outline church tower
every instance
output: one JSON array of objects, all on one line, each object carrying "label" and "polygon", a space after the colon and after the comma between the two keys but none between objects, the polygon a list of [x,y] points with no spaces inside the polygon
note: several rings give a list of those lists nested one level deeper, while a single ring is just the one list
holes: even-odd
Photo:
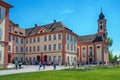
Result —
[{"label": "church tower", "polygon": [[101,8],[101,12],[99,16],[98,23],[98,36],[102,36],[105,40],[107,37],[107,33],[106,24],[106,20],[104,15],[102,11],[102,10]]}]

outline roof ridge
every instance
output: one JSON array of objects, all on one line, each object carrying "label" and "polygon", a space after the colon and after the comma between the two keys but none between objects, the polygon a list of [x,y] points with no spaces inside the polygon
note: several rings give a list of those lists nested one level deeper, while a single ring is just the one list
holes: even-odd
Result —
[{"label": "roof ridge", "polygon": [[80,37],[85,37],[90,36],[97,35],[97,33],[93,34],[91,34],[79,36]]}]

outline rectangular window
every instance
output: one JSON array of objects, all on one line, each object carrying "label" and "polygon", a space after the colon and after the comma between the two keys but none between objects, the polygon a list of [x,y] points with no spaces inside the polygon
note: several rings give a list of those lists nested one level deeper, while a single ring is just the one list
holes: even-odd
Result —
[{"label": "rectangular window", "polygon": [[76,38],[74,36],[74,42],[76,42]]},{"label": "rectangular window", "polygon": [[23,39],[21,39],[21,44],[23,44]]},{"label": "rectangular window", "polygon": [[67,44],[67,50],[69,50],[69,44]]},{"label": "rectangular window", "polygon": [[69,34],[67,34],[67,40],[69,40]]},{"label": "rectangular window", "polygon": [[37,37],[37,42],[40,42],[40,37]]},{"label": "rectangular window", "polygon": [[58,34],[58,40],[61,40],[61,34]]},{"label": "rectangular window", "polygon": [[11,35],[9,35],[9,41],[11,41]]},{"label": "rectangular window", "polygon": [[53,45],[53,50],[56,50],[56,44]]},{"label": "rectangular window", "polygon": [[49,56],[49,61],[51,61],[51,56]]},{"label": "rectangular window", "polygon": [[12,46],[8,45],[8,50],[11,51],[11,47]]},{"label": "rectangular window", "polygon": [[45,45],[44,47],[44,51],[46,51],[47,50],[47,46]]},{"label": "rectangular window", "polygon": [[28,43],[28,39],[26,39],[26,45]]},{"label": "rectangular window", "polygon": [[32,38],[30,38],[29,41],[29,43],[32,43]]},{"label": "rectangular window", "polygon": [[32,47],[29,47],[29,52],[32,52]]},{"label": "rectangular window", "polygon": [[61,50],[61,44],[58,44],[58,50]]},{"label": "rectangular window", "polygon": [[58,62],[61,62],[62,60],[61,56],[58,56]]},{"label": "rectangular window", "polygon": [[12,32],[12,26],[9,26],[9,32]]},{"label": "rectangular window", "polygon": [[53,60],[55,63],[56,59],[56,56],[53,56]]},{"label": "rectangular window", "polygon": [[2,51],[0,51],[0,62],[2,59]]},{"label": "rectangular window", "polygon": [[33,42],[35,43],[36,42],[36,38],[33,38]]},{"label": "rectangular window", "polygon": [[36,46],[33,47],[33,52],[36,52]]},{"label": "rectangular window", "polygon": [[74,46],[74,52],[76,52],[76,46]]},{"label": "rectangular window", "polygon": [[23,52],[23,47],[21,47],[21,52]]},{"label": "rectangular window", "polygon": [[18,52],[18,46],[16,46],[16,52]]},{"label": "rectangular window", "polygon": [[28,52],[28,47],[26,47],[26,52]]},{"label": "rectangular window", "polygon": [[73,45],[71,45],[71,51],[73,51]]},{"label": "rectangular window", "polygon": [[49,45],[49,50],[51,50],[51,45]]},{"label": "rectangular window", "polygon": [[16,37],[16,43],[18,43],[18,37]]},{"label": "rectangular window", "polygon": [[37,51],[40,51],[40,46],[37,46]]},{"label": "rectangular window", "polygon": [[49,41],[51,41],[51,35],[49,35]]},{"label": "rectangular window", "polygon": [[56,35],[53,35],[53,40],[56,40]]},{"label": "rectangular window", "polygon": [[47,41],[47,36],[44,36],[44,41]]}]

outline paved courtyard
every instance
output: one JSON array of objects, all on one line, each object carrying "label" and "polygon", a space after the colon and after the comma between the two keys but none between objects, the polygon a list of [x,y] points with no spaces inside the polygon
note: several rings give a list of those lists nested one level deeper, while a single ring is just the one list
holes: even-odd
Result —
[{"label": "paved courtyard", "polygon": [[[30,65],[28,66],[24,65],[23,64],[22,69],[19,69],[15,70],[17,69],[7,70],[0,70],[0,75],[4,75],[13,74],[24,73],[29,72],[33,72],[46,71],[54,70],[54,67],[52,66],[45,66],[45,68],[44,70],[42,66],[40,71],[39,68],[39,66],[37,65]],[[68,68],[72,68],[72,67],[58,66],[56,66],[56,70],[59,70]]]}]

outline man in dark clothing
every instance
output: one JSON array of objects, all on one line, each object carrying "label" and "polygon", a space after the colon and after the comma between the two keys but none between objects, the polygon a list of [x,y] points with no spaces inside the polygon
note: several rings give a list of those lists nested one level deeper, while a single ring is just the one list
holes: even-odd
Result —
[{"label": "man in dark clothing", "polygon": [[54,69],[55,71],[56,69],[56,62],[53,63]]}]

